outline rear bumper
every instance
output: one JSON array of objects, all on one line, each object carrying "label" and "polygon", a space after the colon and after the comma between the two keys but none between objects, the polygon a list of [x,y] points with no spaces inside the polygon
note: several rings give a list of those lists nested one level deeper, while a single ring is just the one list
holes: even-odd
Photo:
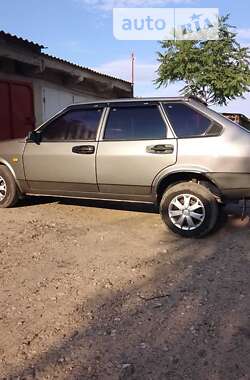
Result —
[{"label": "rear bumper", "polygon": [[236,200],[245,198],[246,199],[250,199],[250,173],[207,173],[207,177],[218,187],[223,197],[229,199],[234,199]]}]

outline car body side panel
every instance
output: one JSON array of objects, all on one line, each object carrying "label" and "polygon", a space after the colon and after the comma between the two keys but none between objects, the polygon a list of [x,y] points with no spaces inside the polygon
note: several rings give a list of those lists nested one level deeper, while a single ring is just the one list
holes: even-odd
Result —
[{"label": "car body side panel", "polygon": [[[155,194],[161,181],[168,176],[174,173],[201,173],[205,175],[220,189],[222,193],[231,186],[233,196],[241,198],[245,193],[247,197],[250,189],[250,133],[234,123],[206,107],[196,102],[191,102],[192,107],[196,109],[222,125],[225,128],[220,136],[212,137],[178,138],[178,152],[177,161],[174,166],[165,169],[158,173],[152,184],[153,193]],[[241,186],[240,192],[234,191]],[[231,192],[225,191],[226,196]],[[243,172],[244,176],[239,176]],[[227,181],[223,181],[226,177]],[[239,179],[241,183],[237,183]]]},{"label": "car body side panel", "polygon": [[192,167],[194,163],[209,172],[224,173],[236,173],[241,172],[250,173],[250,145],[249,136],[242,136],[239,129],[239,133],[235,135],[229,131],[225,131],[221,136],[215,137],[208,137],[181,139],[178,140],[178,157],[176,167],[178,170],[178,166],[184,166]]},{"label": "car body side panel", "polygon": [[25,139],[17,139],[15,140],[8,140],[0,143],[0,164],[5,165],[9,169],[13,176],[20,190],[21,191],[25,190],[25,182],[24,184],[25,179],[23,163],[23,154],[25,146]]},{"label": "car body side panel", "polygon": [[[249,198],[250,184],[250,136],[239,129],[235,131],[229,129],[224,131],[223,135],[216,137],[207,137],[182,139],[178,139],[178,155],[176,164],[172,167],[164,169],[155,178],[152,185],[153,193],[157,193],[156,192],[161,180],[174,173],[202,173],[218,187],[222,194],[227,197],[240,198],[245,196]],[[228,191],[231,187],[232,192]]]},{"label": "car body side panel", "polygon": [[[177,143],[176,139],[164,139],[166,140],[130,141],[100,141],[98,145],[97,159],[97,178],[100,191],[106,193],[130,193],[145,195],[150,195],[151,191],[151,186],[153,179],[159,171],[168,166],[174,165],[176,161],[177,149]],[[172,145],[174,148],[172,154],[147,153],[147,147],[157,145],[158,144]]]},{"label": "car body side panel", "polygon": [[77,154],[72,152],[72,148],[76,146],[89,145],[94,146],[96,152],[97,142],[92,141],[82,142],[73,141],[75,142],[43,142],[39,145],[32,142],[27,142],[24,154],[24,158],[25,176],[31,191],[43,191],[49,194],[58,191],[58,194],[64,190],[65,195],[73,193],[98,191],[96,182],[95,161],[95,154]]}]

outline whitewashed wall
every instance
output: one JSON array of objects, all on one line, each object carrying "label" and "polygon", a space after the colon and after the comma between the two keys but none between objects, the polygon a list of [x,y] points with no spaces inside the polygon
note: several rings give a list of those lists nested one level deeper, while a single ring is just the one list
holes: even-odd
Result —
[{"label": "whitewashed wall", "polygon": [[42,88],[43,108],[43,122],[47,120],[55,114],[63,109],[69,105],[93,100],[97,99],[93,96],[87,95],[80,95],[65,91],[59,88],[51,87],[46,86]]}]

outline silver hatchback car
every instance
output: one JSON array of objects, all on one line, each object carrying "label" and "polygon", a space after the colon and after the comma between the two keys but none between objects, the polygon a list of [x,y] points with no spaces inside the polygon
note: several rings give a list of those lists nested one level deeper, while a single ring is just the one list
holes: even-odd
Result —
[{"label": "silver hatchback car", "polygon": [[250,132],[222,116],[195,99],[187,98],[142,98],[104,101],[69,106],[30,134],[26,139],[0,142],[0,207],[9,207],[14,205],[22,195],[41,195],[125,201],[147,202],[157,204],[164,222],[174,232],[186,237],[200,237],[209,233],[215,226],[219,215],[220,205],[231,199],[250,199]]}]

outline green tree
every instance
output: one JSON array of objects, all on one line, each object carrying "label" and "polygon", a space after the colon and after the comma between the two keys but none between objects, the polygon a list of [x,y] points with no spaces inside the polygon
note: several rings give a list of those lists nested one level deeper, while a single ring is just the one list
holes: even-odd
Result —
[{"label": "green tree", "polygon": [[243,97],[244,93],[250,91],[250,49],[240,46],[236,39],[237,33],[234,32],[232,26],[228,24],[229,15],[219,18],[219,40],[190,41],[186,40],[162,41],[161,46],[164,52],[158,52],[158,61],[160,64],[157,72],[158,76],[155,82],[158,88],[162,86],[166,86],[177,81],[184,81],[185,85],[181,91],[181,94],[187,96],[196,96],[201,98],[210,104],[226,105],[228,101],[232,100],[238,97]]}]

